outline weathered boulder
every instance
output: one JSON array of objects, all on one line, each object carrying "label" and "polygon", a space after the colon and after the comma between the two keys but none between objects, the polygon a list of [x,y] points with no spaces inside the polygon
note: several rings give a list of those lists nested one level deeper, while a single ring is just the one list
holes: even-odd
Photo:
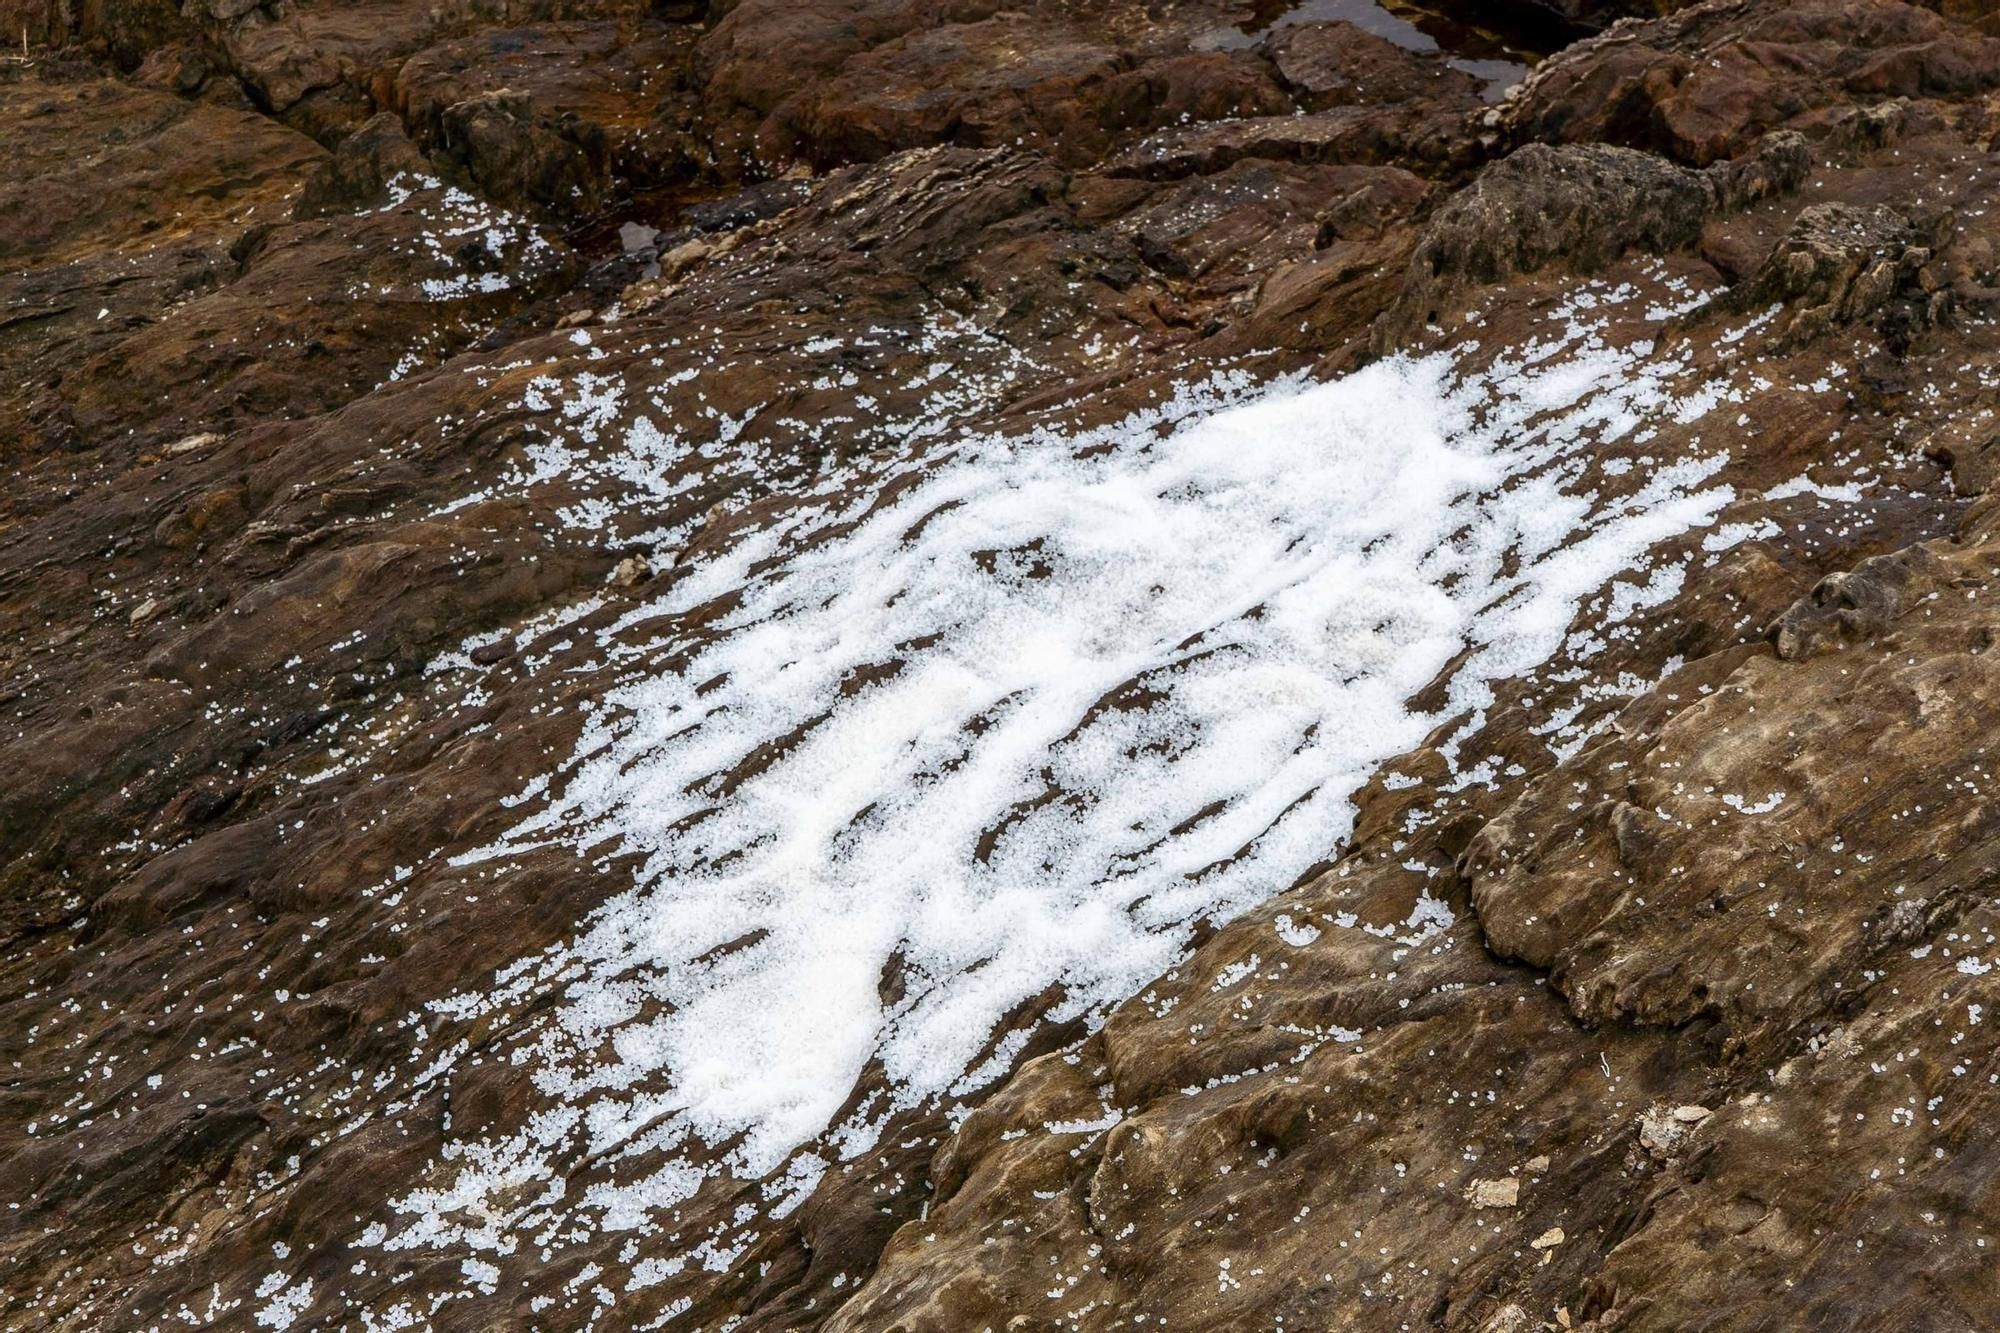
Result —
[{"label": "weathered boulder", "polygon": [[1412,260],[1401,298],[1377,329],[1377,345],[1386,349],[1408,342],[1427,324],[1436,324],[1457,292],[1502,281],[1558,261],[1575,273],[1597,272],[1630,248],[1662,253],[1691,247],[1710,218],[1800,186],[1810,165],[1804,138],[1789,132],[1768,136],[1748,158],[1693,171],[1641,151],[1604,145],[1524,146],[1488,168],[1430,218]]},{"label": "weathered boulder", "polygon": [[447,107],[441,114],[441,152],[468,175],[486,196],[504,204],[559,216],[589,214],[601,203],[609,179],[609,144],[598,129],[567,114],[553,119],[538,113],[529,99],[505,89],[472,97]]},{"label": "weathered boulder", "polygon": [[1792,336],[1806,337],[1850,321],[1874,319],[1895,323],[1891,336],[1906,342],[1911,326],[1934,324],[1949,310],[1950,294],[1933,260],[1950,238],[1955,222],[1947,211],[1918,221],[1896,207],[1880,204],[1865,208],[1835,203],[1805,208],[1744,290],[1741,300],[1746,307],[1779,303],[1792,307],[1787,327]]},{"label": "weathered boulder", "polygon": [[1685,7],[1655,23],[1624,25],[1543,62],[1502,117],[1513,142],[1604,142],[1654,149],[1696,166],[1739,155],[1773,128],[1804,128],[1833,107],[1861,107],[1889,98],[1954,100],[2000,85],[2000,41],[1901,0],[1815,0],[1807,4],[1765,7],[1738,0],[1710,0]]}]

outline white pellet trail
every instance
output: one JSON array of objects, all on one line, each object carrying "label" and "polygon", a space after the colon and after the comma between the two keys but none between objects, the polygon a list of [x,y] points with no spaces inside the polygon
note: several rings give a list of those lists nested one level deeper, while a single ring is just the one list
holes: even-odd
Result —
[{"label": "white pellet trail", "polygon": [[[403,1198],[393,1246],[456,1241],[490,1249],[543,1198],[468,1224],[460,1210],[527,1179],[557,1181],[578,1153],[730,1142],[724,1170],[755,1178],[792,1161],[799,1192],[829,1157],[865,1150],[891,1111],[965,1093],[1002,1074],[1027,1033],[1001,1031],[1004,1016],[1055,986],[1054,1020],[1096,1020],[1181,958],[1196,920],[1223,920],[1285,889],[1350,832],[1353,793],[1379,764],[1490,702],[1489,682],[1532,669],[1562,650],[1578,605],[1614,584],[1617,607],[1663,595],[1647,556],[1663,541],[1712,524],[1733,493],[1711,480],[1723,459],[1687,459],[1613,479],[1594,468],[1599,447],[1656,419],[1707,410],[1666,387],[1683,366],[1642,347],[1612,352],[1579,332],[1463,378],[1448,355],[1387,361],[1334,381],[1189,388],[1172,406],[1095,432],[963,442],[900,493],[883,477],[858,500],[754,535],[622,622],[604,649],[627,666],[683,648],[677,669],[635,676],[603,697],[576,751],[551,774],[521,774],[524,821],[464,864],[565,847],[630,883],[571,940],[435,1007],[464,1017],[552,992],[561,998],[535,1030],[532,1058],[550,1109],[528,1134],[453,1147],[457,1184]],[[703,1171],[676,1162],[558,1206],[630,1226],[698,1188]],[[890,1091],[835,1123],[873,1061]],[[1441,713],[1407,702],[1457,659]],[[741,599],[695,632],[682,617],[726,595]],[[881,984],[899,957],[900,989]]]}]

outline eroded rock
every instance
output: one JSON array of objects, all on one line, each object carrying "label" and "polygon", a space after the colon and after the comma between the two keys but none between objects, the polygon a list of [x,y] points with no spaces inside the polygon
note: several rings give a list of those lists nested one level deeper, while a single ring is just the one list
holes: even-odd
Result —
[{"label": "eroded rock", "polygon": [[1557,261],[1582,274],[1598,271],[1630,248],[1666,253],[1693,245],[1708,218],[1799,187],[1809,166],[1806,142],[1796,132],[1770,136],[1748,159],[1693,171],[1640,151],[1601,145],[1558,147],[1531,143],[1491,166],[1432,217],[1417,248],[1398,304],[1378,329],[1377,344],[1387,349],[1408,341],[1426,324],[1437,323],[1457,291],[1496,283]]},{"label": "eroded rock", "polygon": [[1949,295],[1931,261],[1950,236],[1954,223],[1947,213],[1919,221],[1887,204],[1864,208],[1829,203],[1804,210],[1753,279],[1743,298],[1746,303],[1787,303],[1793,306],[1788,327],[1793,336],[1807,336],[1839,323],[1872,318],[1892,320],[1891,342],[1906,343],[1912,326],[1935,324],[1949,310]]}]

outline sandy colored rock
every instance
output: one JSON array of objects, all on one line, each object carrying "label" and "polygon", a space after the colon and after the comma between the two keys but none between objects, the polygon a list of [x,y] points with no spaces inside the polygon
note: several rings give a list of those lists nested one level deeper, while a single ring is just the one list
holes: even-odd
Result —
[{"label": "sandy colored rock", "polygon": [[1480,1179],[1472,1181],[1466,1188],[1465,1197],[1476,1208],[1514,1208],[1519,1201],[1520,1181],[1515,1177],[1504,1177],[1495,1179]]}]

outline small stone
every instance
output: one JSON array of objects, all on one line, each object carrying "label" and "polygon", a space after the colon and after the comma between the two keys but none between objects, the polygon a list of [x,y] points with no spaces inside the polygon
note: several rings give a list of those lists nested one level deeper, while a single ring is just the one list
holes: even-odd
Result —
[{"label": "small stone", "polygon": [[638,556],[627,556],[620,560],[614,568],[610,576],[610,581],[616,586],[623,588],[633,588],[646,581],[651,575],[650,566]]},{"label": "small stone", "polygon": [[634,254],[655,249],[660,234],[656,229],[631,222],[625,222],[618,228],[622,247],[625,253]]},{"label": "small stone", "polygon": [[1674,1152],[1693,1126],[1706,1119],[1711,1114],[1706,1108],[1690,1105],[1669,1109],[1656,1106],[1645,1111],[1638,1119],[1641,1145],[1656,1158],[1666,1158]]},{"label": "small stone", "polygon": [[1566,1241],[1566,1234],[1562,1228],[1558,1226],[1550,1228],[1530,1242],[1532,1248],[1539,1250],[1549,1250],[1561,1245]]},{"label": "small stone", "polygon": [[1509,1208],[1517,1206],[1520,1186],[1519,1179],[1511,1176],[1497,1179],[1481,1179],[1473,1181],[1466,1189],[1465,1196],[1476,1208]]},{"label": "small stone", "polygon": [[1538,1155],[1525,1163],[1525,1170],[1534,1174],[1542,1174],[1547,1172],[1550,1166],[1550,1158],[1546,1155]]},{"label": "small stone", "polygon": [[160,603],[155,599],[149,598],[133,608],[129,615],[129,623],[137,625],[142,623],[156,615],[160,609]]},{"label": "small stone", "polygon": [[596,311],[587,308],[573,311],[566,314],[557,322],[557,329],[568,329],[580,327],[594,322],[598,317]]},{"label": "small stone", "polygon": [[670,279],[679,277],[690,269],[714,255],[725,251],[724,241],[696,238],[687,241],[662,255],[659,262],[663,274]]},{"label": "small stone", "polygon": [[166,456],[177,457],[209,446],[222,440],[223,436],[216,432],[200,432],[182,438],[166,446],[163,452]]}]

